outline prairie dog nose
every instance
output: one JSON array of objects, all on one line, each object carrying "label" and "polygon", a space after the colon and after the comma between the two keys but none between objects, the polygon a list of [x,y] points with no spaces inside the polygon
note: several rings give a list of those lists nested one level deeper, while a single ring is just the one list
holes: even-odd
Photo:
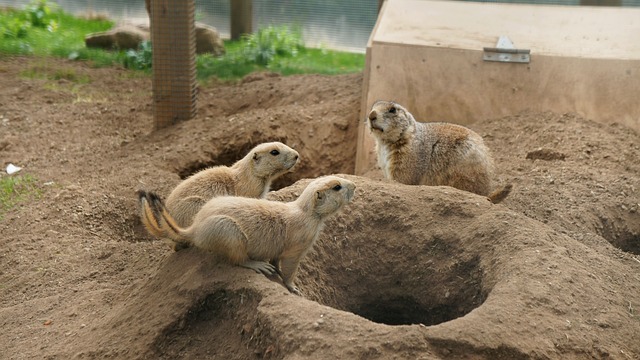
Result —
[{"label": "prairie dog nose", "polygon": [[372,110],[369,115],[368,118],[369,120],[373,122],[374,121],[377,119],[377,114],[375,110]]}]

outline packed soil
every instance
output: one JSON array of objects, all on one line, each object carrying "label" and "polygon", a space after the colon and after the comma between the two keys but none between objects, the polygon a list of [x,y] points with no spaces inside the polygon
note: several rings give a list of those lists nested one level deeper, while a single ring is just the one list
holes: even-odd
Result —
[{"label": "packed soil", "polygon": [[[0,165],[16,164],[24,169],[12,176],[34,176],[39,190],[0,216],[0,355],[7,359],[470,359],[639,359],[640,351],[640,135],[618,124],[600,124],[575,114],[525,113],[497,119],[476,119],[468,126],[482,135],[496,158],[496,184],[513,183],[514,191],[502,204],[492,204],[484,197],[448,187],[407,186],[384,180],[374,167],[365,177],[353,175],[362,90],[362,74],[334,76],[254,74],[235,84],[214,83],[199,86],[197,117],[162,130],[153,129],[151,78],[116,68],[93,68],[85,63],[45,58],[1,58],[0,63]],[[298,150],[302,159],[293,172],[276,181],[268,198],[283,201],[293,200],[313,177],[340,173],[358,185],[353,202],[329,220],[315,245],[302,261],[296,280],[302,296],[291,295],[278,280],[218,261],[212,255],[193,247],[175,253],[165,241],[147,234],[139,221],[136,190],[152,190],[164,197],[185,177],[207,166],[232,164],[261,142],[278,140]]]}]

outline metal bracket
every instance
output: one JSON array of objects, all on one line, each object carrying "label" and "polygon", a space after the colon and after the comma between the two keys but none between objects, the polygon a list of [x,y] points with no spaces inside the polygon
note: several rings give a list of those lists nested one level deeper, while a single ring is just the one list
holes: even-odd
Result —
[{"label": "metal bracket", "polygon": [[484,47],[483,60],[486,61],[507,62],[514,63],[530,63],[530,49],[516,49],[510,39],[506,36],[502,35],[499,38],[495,48]]}]

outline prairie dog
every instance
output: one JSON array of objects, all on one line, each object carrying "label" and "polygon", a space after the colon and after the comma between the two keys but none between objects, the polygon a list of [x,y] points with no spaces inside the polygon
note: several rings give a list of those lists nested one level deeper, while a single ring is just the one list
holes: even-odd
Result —
[{"label": "prairie dog", "polygon": [[466,127],[449,123],[421,123],[416,121],[411,113],[399,104],[391,101],[377,101],[373,105],[368,117],[368,124],[375,140],[378,163],[382,169],[386,178],[410,185],[446,185],[488,197],[491,202],[497,203],[505,199],[513,186],[508,184],[492,192],[493,160],[481,136]]},{"label": "prairie dog", "polygon": [[300,294],[293,282],[300,262],[316,240],[327,218],[336,213],[354,197],[355,184],[348,180],[334,176],[319,177],[311,182],[296,200],[288,203],[269,200],[226,196],[213,198],[206,203],[195,217],[192,225],[186,228],[179,226],[169,213],[158,196],[152,193],[138,191],[142,221],[149,232],[157,236],[170,238],[178,245],[194,246],[227,258],[231,264],[238,265],[268,275],[278,273],[289,291]]},{"label": "prairie dog", "polygon": [[261,143],[255,147],[244,157],[229,167],[225,166],[217,166],[202,170],[189,177],[176,186],[167,198],[166,207],[173,216],[177,224],[182,227],[188,227],[192,222],[194,217],[203,205],[212,198],[218,196],[238,196],[256,198],[263,198],[267,193],[273,180],[290,171],[298,161],[299,155],[297,151],[280,142]]}]

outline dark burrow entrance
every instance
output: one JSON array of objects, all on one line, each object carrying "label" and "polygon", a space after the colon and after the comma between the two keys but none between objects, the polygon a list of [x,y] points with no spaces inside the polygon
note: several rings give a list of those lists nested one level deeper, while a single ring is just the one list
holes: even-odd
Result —
[{"label": "dark burrow entrance", "polygon": [[[230,166],[248,154],[258,144],[266,142],[279,141],[286,144],[286,139],[265,139],[263,140],[253,141],[240,145],[236,144],[232,146],[221,148],[219,153],[212,154],[205,158],[200,158],[179,166],[177,172],[181,179],[185,179],[197,172],[210,167],[217,166]],[[284,175],[277,179],[272,183],[271,190],[277,190],[293,184],[299,177],[294,178],[295,173],[290,173]]]},{"label": "dark burrow entrance", "polygon": [[250,150],[261,142],[255,143],[247,143],[242,146],[232,147],[228,147],[221,149],[221,152],[215,154],[211,154],[211,158],[206,158],[198,159],[183,165],[178,170],[178,174],[181,179],[185,179],[195,173],[209,167],[222,165],[225,166],[230,166],[237,161],[245,156]]},{"label": "dark burrow entrance", "polygon": [[413,294],[409,294],[405,295],[390,297],[387,295],[380,295],[376,298],[370,299],[364,299],[361,303],[351,305],[351,312],[374,322],[389,325],[403,325],[422,324],[427,326],[440,324],[463,316],[478,306],[484,300],[480,297],[477,301],[473,301],[466,303],[467,300],[458,298],[453,300],[451,304],[437,303],[430,303],[423,298],[419,298]]},{"label": "dark burrow entrance", "polygon": [[379,283],[374,281],[368,286],[369,290],[354,297],[352,301],[348,301],[344,304],[345,309],[374,322],[390,325],[401,325],[422,324],[428,326],[443,323],[464,316],[484,302],[486,296],[481,288],[480,270],[477,268],[477,259],[470,262],[456,264],[449,274],[441,274],[437,276],[429,269],[414,268],[414,272],[398,274],[402,281],[385,282]]},{"label": "dark burrow entrance", "polygon": [[[327,258],[325,264],[315,265],[327,270],[326,283],[315,289],[303,289],[312,299],[329,306],[358,315],[376,323],[391,325],[401,325],[422,324],[429,326],[446,322],[466,315],[485,301],[489,291],[483,287],[484,274],[480,264],[480,258],[455,249],[447,239],[433,238],[426,246],[430,248],[422,252],[405,249],[405,253],[412,254],[404,261],[393,262],[394,257],[380,251],[378,256],[366,256],[362,253],[358,260],[341,266],[335,264],[335,259]],[[314,271],[307,266],[303,264],[302,271]]]},{"label": "dark burrow entrance", "polygon": [[618,217],[614,220],[604,217],[600,217],[601,225],[598,230],[600,235],[613,245],[623,251],[631,253],[636,255],[640,255],[640,214],[636,213],[629,213]]}]

